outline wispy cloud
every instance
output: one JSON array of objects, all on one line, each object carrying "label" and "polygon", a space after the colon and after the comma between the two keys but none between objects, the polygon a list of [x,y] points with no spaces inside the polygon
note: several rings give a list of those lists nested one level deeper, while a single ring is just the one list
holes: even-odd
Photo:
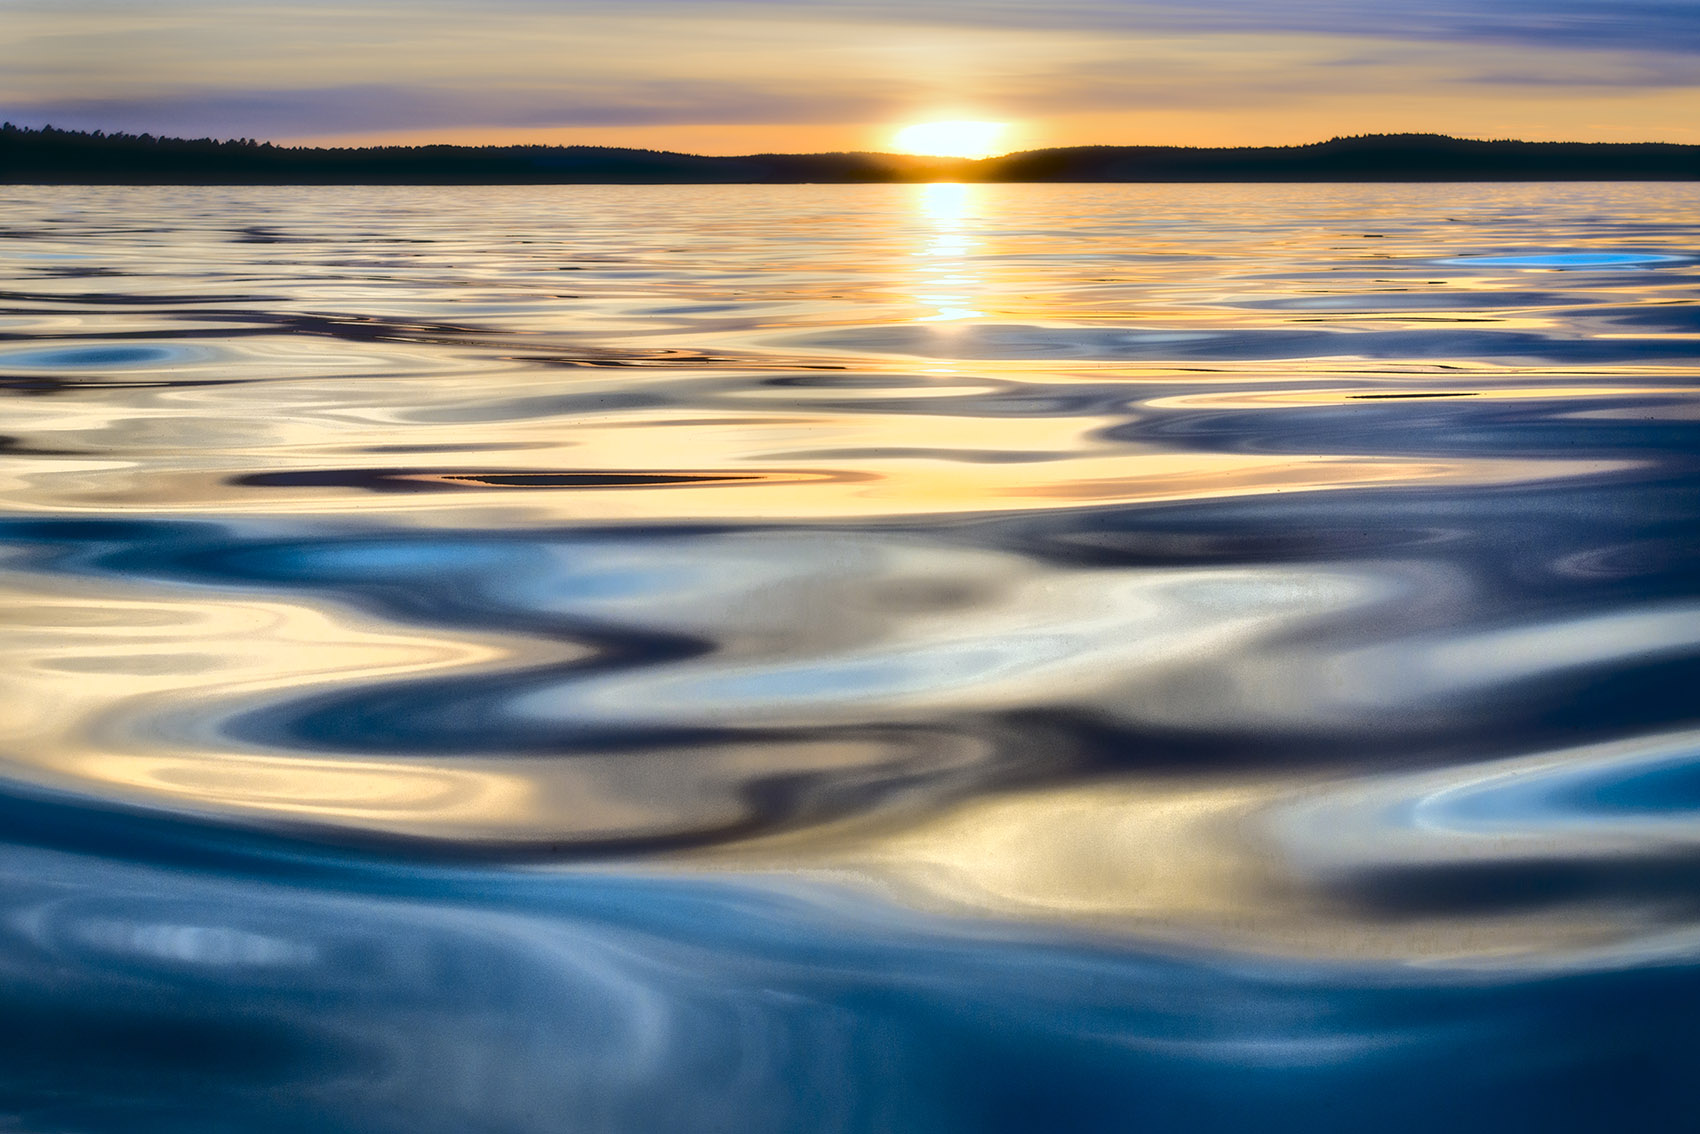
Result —
[{"label": "wispy cloud", "polygon": [[20,124],[102,129],[159,130],[163,124],[197,133],[246,134],[354,133],[440,126],[492,127],[646,125],[665,123],[776,123],[833,120],[889,110],[866,99],[815,95],[798,98],[757,87],[653,80],[626,84],[613,93],[551,88],[462,89],[372,84],[300,89],[205,89],[129,98],[67,98],[11,102],[3,115]]},{"label": "wispy cloud", "polygon": [[[1242,32],[1323,34],[1400,40],[1483,43],[1590,50],[1642,50],[1660,53],[1700,53],[1700,5],[1690,0],[1382,0],[1376,3],[1350,0],[1054,0],[1043,5],[1016,0],[935,0],[923,5],[886,0],[771,0],[765,7],[839,14],[848,12],[891,21],[959,21],[984,25],[1210,34]],[[649,4],[682,10],[695,0],[646,0]]]},{"label": "wispy cloud", "polygon": [[[806,16],[898,23],[946,23],[964,26],[1210,34],[1245,32],[1321,34],[1449,42],[1489,42],[1528,46],[1700,53],[1700,5],[1690,0],[1379,0],[1140,0],[927,0],[740,0],[714,7],[794,18]],[[494,0],[497,7],[530,11],[677,14],[703,10],[703,0]],[[372,3],[416,5],[413,0],[368,0]],[[462,0],[437,0],[438,4],[458,5]]]}]

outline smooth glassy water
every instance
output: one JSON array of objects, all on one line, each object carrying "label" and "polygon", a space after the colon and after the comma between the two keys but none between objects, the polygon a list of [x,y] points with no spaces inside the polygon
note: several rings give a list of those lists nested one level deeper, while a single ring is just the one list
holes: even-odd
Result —
[{"label": "smooth glassy water", "polygon": [[939,186],[0,189],[0,1126],[32,1131],[1518,1131],[1683,1129],[1700,1104],[1700,187],[1694,186]]}]

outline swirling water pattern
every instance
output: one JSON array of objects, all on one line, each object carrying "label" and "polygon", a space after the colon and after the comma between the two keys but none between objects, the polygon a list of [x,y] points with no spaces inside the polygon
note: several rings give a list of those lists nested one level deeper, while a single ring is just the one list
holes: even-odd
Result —
[{"label": "swirling water pattern", "polygon": [[6,189],[0,200],[0,761],[0,1125],[28,1131],[1328,1131],[1685,1129],[1700,1101],[1700,190],[1687,186],[941,186]]}]

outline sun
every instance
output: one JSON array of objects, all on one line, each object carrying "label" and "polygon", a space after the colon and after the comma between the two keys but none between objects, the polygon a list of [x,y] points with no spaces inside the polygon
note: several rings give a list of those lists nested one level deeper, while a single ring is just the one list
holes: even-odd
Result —
[{"label": "sun", "polygon": [[953,120],[912,124],[901,129],[893,136],[893,142],[900,152],[922,156],[955,157],[978,159],[998,153],[995,143],[1007,128],[1007,123],[984,121]]}]

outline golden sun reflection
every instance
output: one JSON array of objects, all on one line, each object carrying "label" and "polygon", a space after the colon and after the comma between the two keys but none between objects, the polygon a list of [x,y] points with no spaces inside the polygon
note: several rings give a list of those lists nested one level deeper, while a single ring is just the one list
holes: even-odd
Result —
[{"label": "golden sun reflection", "polygon": [[973,187],[959,183],[941,182],[919,186],[918,208],[928,225],[923,244],[915,254],[923,264],[911,291],[912,297],[930,309],[930,313],[915,317],[915,322],[948,322],[984,316],[984,312],[976,308],[969,293],[981,280],[970,270],[967,259],[976,242],[972,239],[969,222],[975,200]]},{"label": "golden sun reflection", "polygon": [[960,227],[966,213],[969,197],[969,186],[958,182],[933,182],[920,186],[920,206],[923,213],[940,226]]}]

